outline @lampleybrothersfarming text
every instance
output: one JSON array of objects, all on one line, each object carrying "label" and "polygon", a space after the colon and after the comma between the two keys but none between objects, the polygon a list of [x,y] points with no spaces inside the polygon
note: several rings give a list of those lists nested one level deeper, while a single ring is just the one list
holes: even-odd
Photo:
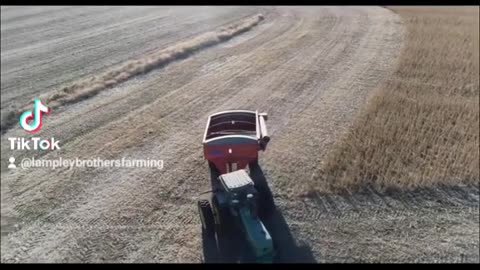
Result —
[{"label": "@lampleybrothersfarming text", "polygon": [[[162,171],[164,164],[163,160],[141,159],[128,159],[124,158],[120,159],[112,159],[114,160],[96,158],[92,159],[65,159],[61,158],[55,159],[38,159],[33,157],[31,158],[23,158],[19,164],[22,169],[39,168],[49,168],[53,169],[60,168],[71,168],[75,167],[80,168],[147,168],[156,168]],[[11,157],[9,161],[8,169],[16,169],[15,158]]]}]

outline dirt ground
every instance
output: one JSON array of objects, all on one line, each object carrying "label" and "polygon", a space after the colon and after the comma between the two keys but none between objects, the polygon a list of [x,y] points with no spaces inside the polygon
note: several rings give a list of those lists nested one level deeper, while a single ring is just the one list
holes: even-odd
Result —
[{"label": "dirt ground", "polygon": [[[272,140],[260,161],[279,211],[267,224],[278,246],[278,262],[479,262],[479,188],[467,186],[430,188],[409,192],[380,193],[374,189],[358,194],[324,195],[312,199],[301,196],[314,171],[339,135],[347,129],[355,115],[375,89],[393,73],[400,53],[405,31],[401,18],[389,10],[377,7],[214,7],[1,7],[1,112],[24,105],[40,94],[100,72],[105,68],[257,13],[262,13],[265,18],[259,25],[235,38],[159,68],[78,103],[58,108],[44,118],[44,126],[38,136],[60,140],[61,150],[52,152],[14,151],[9,149],[8,137],[30,137],[18,125],[1,135],[1,166],[1,262],[203,262],[206,256],[195,202],[199,193],[209,189],[208,166],[203,158],[201,141],[208,114],[227,109],[249,109],[269,113],[268,125]],[[26,157],[76,159],[100,158],[105,159],[164,159],[164,169],[144,168],[44,168],[7,170],[6,166],[11,155],[18,160]]]}]

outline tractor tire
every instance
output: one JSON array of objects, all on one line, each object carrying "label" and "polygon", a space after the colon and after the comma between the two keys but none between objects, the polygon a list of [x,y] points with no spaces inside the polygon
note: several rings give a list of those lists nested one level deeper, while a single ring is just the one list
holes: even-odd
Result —
[{"label": "tractor tire", "polygon": [[231,218],[229,214],[228,209],[222,209],[219,205],[217,198],[214,195],[212,198],[212,206],[215,223],[215,230],[217,234],[217,237],[224,237],[228,235],[228,234],[231,230],[232,223]]},{"label": "tractor tire", "polygon": [[214,236],[215,234],[215,223],[214,216],[212,210],[212,209],[208,200],[199,200],[197,203],[200,217],[202,225],[202,232],[206,234],[208,236]]},{"label": "tractor tire", "polygon": [[276,208],[272,193],[269,187],[266,179],[257,161],[256,161],[249,164],[250,176],[254,182],[255,187],[259,193],[258,204],[258,214],[261,219],[268,218],[275,212]]}]

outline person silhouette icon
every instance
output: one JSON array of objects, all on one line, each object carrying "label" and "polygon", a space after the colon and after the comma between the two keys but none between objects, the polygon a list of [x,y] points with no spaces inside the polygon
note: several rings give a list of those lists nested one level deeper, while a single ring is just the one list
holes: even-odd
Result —
[{"label": "person silhouette icon", "polygon": [[15,169],[16,167],[15,163],[14,165],[15,159],[14,157],[10,157],[9,160],[10,164],[8,166],[9,169]]}]

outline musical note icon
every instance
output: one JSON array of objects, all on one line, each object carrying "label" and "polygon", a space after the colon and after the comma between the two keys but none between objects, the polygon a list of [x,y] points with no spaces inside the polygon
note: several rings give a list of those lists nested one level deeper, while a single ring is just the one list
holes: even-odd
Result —
[{"label": "musical note icon", "polygon": [[[42,113],[49,115],[51,110],[46,106],[39,100],[38,99],[34,101],[34,107],[33,112],[31,111],[27,111],[22,114],[20,118],[20,126],[28,132],[31,133],[35,133],[39,131],[41,129],[42,125]],[[34,122],[30,124],[31,120]]]}]

